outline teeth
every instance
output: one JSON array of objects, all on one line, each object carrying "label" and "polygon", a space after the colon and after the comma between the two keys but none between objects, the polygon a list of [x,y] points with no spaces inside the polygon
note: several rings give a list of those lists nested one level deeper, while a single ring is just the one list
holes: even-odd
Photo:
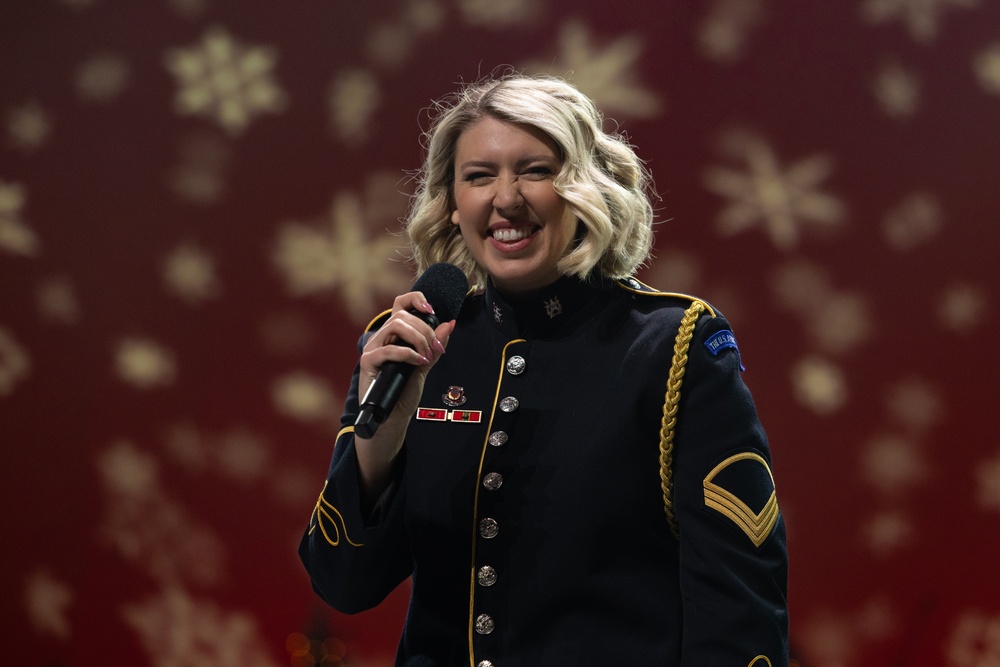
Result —
[{"label": "teeth", "polygon": [[530,236],[532,232],[530,227],[521,227],[517,228],[510,228],[498,229],[493,231],[493,237],[500,242],[508,243],[518,241],[526,238]]}]

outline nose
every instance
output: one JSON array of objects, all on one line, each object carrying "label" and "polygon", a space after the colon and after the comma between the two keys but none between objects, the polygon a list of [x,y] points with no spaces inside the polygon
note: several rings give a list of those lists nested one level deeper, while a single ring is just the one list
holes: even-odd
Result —
[{"label": "nose", "polygon": [[496,210],[501,213],[512,213],[520,209],[524,203],[524,199],[520,189],[520,184],[517,178],[507,178],[497,179],[496,191],[494,192],[493,205]]}]

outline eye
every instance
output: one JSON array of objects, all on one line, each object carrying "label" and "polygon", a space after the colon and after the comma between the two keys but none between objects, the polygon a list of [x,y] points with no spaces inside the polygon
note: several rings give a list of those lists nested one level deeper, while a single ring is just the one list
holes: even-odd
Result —
[{"label": "eye", "polygon": [[529,167],[523,172],[526,177],[533,178],[538,178],[538,179],[550,177],[554,174],[554,169],[547,165],[534,165]]},{"label": "eye", "polygon": [[470,171],[462,175],[462,181],[473,183],[491,177],[492,175],[491,173],[484,171]]}]

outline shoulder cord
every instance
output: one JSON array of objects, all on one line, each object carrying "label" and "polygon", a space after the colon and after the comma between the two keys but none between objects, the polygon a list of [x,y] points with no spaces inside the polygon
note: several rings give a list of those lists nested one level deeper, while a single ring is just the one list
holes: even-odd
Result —
[{"label": "shoulder cord", "polygon": [[679,540],[679,529],[673,505],[673,481],[672,477],[673,445],[682,380],[685,374],[688,357],[688,352],[697,320],[706,307],[701,301],[694,301],[684,314],[675,341],[673,358],[668,377],[660,434],[660,474],[664,503],[664,509],[672,532]]}]

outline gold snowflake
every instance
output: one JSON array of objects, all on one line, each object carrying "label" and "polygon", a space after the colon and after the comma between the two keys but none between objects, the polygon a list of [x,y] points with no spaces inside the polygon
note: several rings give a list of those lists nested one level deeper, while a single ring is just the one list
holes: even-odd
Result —
[{"label": "gold snowflake", "polygon": [[7,131],[9,144],[25,152],[30,153],[43,146],[51,133],[51,122],[49,114],[35,101],[29,101],[19,107],[10,109],[7,114]]},{"label": "gold snowflake", "polygon": [[145,389],[173,384],[176,373],[176,366],[173,354],[161,345],[151,340],[131,338],[120,342],[116,351],[116,365],[118,374],[121,379],[140,389]]},{"label": "gold snowflake", "polygon": [[507,28],[520,23],[525,23],[537,16],[544,7],[544,4],[535,0],[460,0],[459,8],[466,23],[496,30]]},{"label": "gold snowflake", "polygon": [[917,433],[924,432],[940,420],[944,412],[944,403],[937,388],[925,381],[918,378],[912,378],[897,384],[888,391],[886,397],[886,403],[888,411],[895,421],[910,431]]},{"label": "gold snowflake", "polygon": [[33,256],[38,253],[40,244],[36,234],[21,220],[21,212],[25,204],[26,196],[22,185],[15,183],[5,183],[0,180],[0,248],[14,254]]},{"label": "gold snowflake", "polygon": [[913,440],[894,435],[886,435],[874,438],[868,445],[863,455],[862,464],[863,475],[877,490],[891,496],[895,496],[928,478],[928,469],[922,453]]},{"label": "gold snowflake", "polygon": [[917,246],[928,242],[941,231],[944,219],[943,208],[937,197],[930,193],[919,192],[905,198],[902,202],[887,213],[883,221],[883,233],[889,245],[900,251],[909,250]]},{"label": "gold snowflake", "polygon": [[446,18],[446,9],[435,0],[411,0],[405,10],[405,20],[417,33],[427,33],[440,30],[444,25]]},{"label": "gold snowflake", "polygon": [[265,477],[271,470],[271,452],[269,446],[262,438],[246,429],[236,429],[220,436],[214,447],[214,457],[219,471],[229,478],[245,484]]},{"label": "gold snowflake", "polygon": [[336,135],[345,142],[354,145],[363,143],[367,138],[370,118],[381,102],[381,93],[377,79],[371,72],[359,69],[351,69],[341,73],[330,86],[327,100],[329,111],[330,123]]},{"label": "gold snowflake", "polygon": [[371,315],[376,294],[398,294],[407,286],[395,262],[390,260],[400,252],[401,244],[395,237],[384,235],[372,240],[365,239],[363,215],[359,199],[355,195],[343,193],[335,197],[328,220],[319,224],[285,223],[279,231],[274,261],[283,273],[290,293],[296,296],[338,289],[353,320],[360,323],[367,322]]},{"label": "gold snowflake", "polygon": [[73,601],[74,595],[70,587],[64,582],[57,579],[44,569],[36,572],[29,578],[26,588],[26,605],[28,614],[35,629],[41,633],[53,635],[64,640],[69,638],[71,630],[67,609]]},{"label": "gold snowflake", "polygon": [[847,400],[847,387],[843,372],[835,365],[818,357],[807,357],[798,363],[792,370],[792,382],[794,393],[799,402],[819,415],[829,415],[840,409]]},{"label": "gold snowflake", "polygon": [[106,102],[114,100],[123,90],[129,77],[129,66],[123,57],[108,53],[103,53],[95,56],[82,64],[76,72],[75,82],[80,98],[85,101]]},{"label": "gold snowflake", "polygon": [[191,472],[200,473],[206,469],[209,461],[209,452],[202,436],[195,425],[188,422],[179,422],[168,427],[163,434],[165,448],[175,461],[183,466]]},{"label": "gold snowflake", "polygon": [[777,301],[781,306],[804,316],[813,312],[817,304],[826,302],[834,293],[826,273],[821,267],[805,260],[797,260],[788,263],[775,270],[770,282]]},{"label": "gold snowflake", "polygon": [[231,37],[223,27],[213,27],[206,32],[200,45],[192,48],[170,50],[165,57],[166,66],[176,77],[179,87],[175,100],[175,110],[182,115],[198,115],[212,117],[233,136],[242,133],[255,115],[265,112],[276,113],[284,110],[287,101],[284,92],[273,80],[272,74],[277,58],[273,49],[253,46],[245,47]]},{"label": "gold snowflake", "polygon": [[[645,275],[643,279],[649,285],[673,292],[690,293],[696,292],[702,283],[702,269],[695,254],[677,250],[668,250],[658,256]],[[732,318],[731,312],[727,308],[726,313]]]},{"label": "gold snowflake", "polygon": [[162,667],[185,665],[239,665],[243,667],[276,667],[279,663],[271,658],[255,619],[249,613],[224,611],[212,600],[194,598],[174,582],[164,587],[159,597],[150,598],[139,604],[127,605],[122,612],[125,622],[137,631],[144,647],[155,664]]},{"label": "gold snowflake", "polygon": [[230,149],[222,139],[208,134],[199,134],[188,137],[178,144],[179,159],[170,176],[170,186],[177,196],[184,201],[195,204],[207,204],[217,202],[225,192],[225,177],[230,161]]},{"label": "gold snowflake", "polygon": [[826,272],[814,264],[797,259],[777,269],[771,279],[771,285],[777,302],[783,307],[795,313],[817,346],[823,351],[840,354],[850,351],[868,339],[873,329],[870,308],[866,299],[861,295],[836,290],[830,285]]},{"label": "gold snowflake", "polygon": [[992,667],[1000,662],[1000,614],[990,616],[979,610],[970,610],[962,614],[953,625],[952,633],[948,641],[946,652],[949,667]]},{"label": "gold snowflake", "polygon": [[636,36],[622,36],[605,48],[599,49],[592,44],[590,32],[584,24],[576,19],[566,23],[560,31],[560,58],[554,63],[531,62],[525,66],[525,70],[570,76],[579,89],[592,98],[600,109],[609,114],[643,118],[655,117],[661,110],[660,100],[655,94],[645,88],[636,80],[635,67],[642,52],[642,41]]},{"label": "gold snowflake", "polygon": [[115,443],[97,457],[97,466],[107,498],[107,505],[101,528],[105,536],[122,557],[134,563],[155,579],[162,582],[177,582],[190,580],[203,585],[217,583],[224,570],[225,549],[222,542],[209,527],[200,525],[181,504],[167,495],[159,481],[159,465],[155,458],[128,441],[123,440]]},{"label": "gold snowflake", "polygon": [[777,248],[786,250],[798,245],[801,227],[807,223],[830,228],[838,226],[845,216],[844,207],[839,200],[818,190],[818,185],[832,173],[832,160],[824,155],[815,155],[800,161],[784,170],[772,149],[762,139],[741,133],[728,135],[724,143],[725,147],[745,162],[745,171],[721,167],[716,167],[707,171],[704,181],[707,189],[732,201],[717,217],[717,227],[722,234],[734,234],[758,224],[763,225]]},{"label": "gold snowflake", "polygon": [[195,244],[188,243],[177,247],[168,255],[164,263],[163,278],[169,291],[193,305],[218,297],[221,290],[215,275],[213,261],[210,255]]},{"label": "gold snowflake", "polygon": [[892,117],[905,117],[912,116],[917,111],[920,100],[920,82],[916,74],[906,69],[896,61],[890,61],[883,65],[877,76],[873,87],[875,96],[880,105],[886,114]]},{"label": "gold snowflake", "polygon": [[321,379],[303,372],[294,372],[279,378],[273,383],[272,398],[277,410],[281,413],[303,421],[316,421],[336,417],[336,399],[328,383]]},{"label": "gold snowflake", "polygon": [[372,60],[387,68],[395,68],[400,66],[409,58],[413,48],[414,36],[408,25],[397,22],[390,22],[376,26],[368,36],[366,46],[367,55]]},{"label": "gold snowflake", "polygon": [[858,651],[859,638],[856,626],[853,622],[853,613],[835,613],[820,606],[820,611],[815,611],[808,617],[804,619],[800,628],[800,639],[805,651],[822,665],[835,666],[842,666],[853,664],[853,659]]},{"label": "gold snowflake", "polygon": [[80,308],[72,282],[68,278],[59,276],[47,279],[36,288],[36,301],[38,310],[42,317],[49,321],[64,324],[76,324],[80,318]]},{"label": "gold snowflake", "polygon": [[298,313],[274,313],[266,316],[259,325],[259,336],[264,348],[274,355],[286,357],[298,355],[307,351],[315,345],[318,336],[311,322],[305,317]]},{"label": "gold snowflake", "polygon": [[993,458],[982,461],[977,465],[976,474],[978,489],[978,501],[982,508],[1000,511],[1000,453]]},{"label": "gold snowflake", "polygon": [[992,44],[985,50],[975,57],[973,65],[978,79],[984,90],[993,94],[1000,94],[1000,41]]},{"label": "gold snowflake", "polygon": [[96,0],[60,0],[62,4],[67,6],[75,10],[79,10],[89,8],[96,4]]},{"label": "gold snowflake", "polygon": [[716,0],[708,16],[703,20],[697,35],[701,52],[707,57],[720,63],[732,63],[744,55],[750,33],[761,25],[764,19],[764,9],[760,0]]},{"label": "gold snowflake", "polygon": [[986,292],[982,287],[970,284],[954,284],[947,288],[942,296],[938,309],[938,318],[944,327],[959,332],[965,332],[978,326],[985,318],[988,307],[988,298]]},{"label": "gold snowflake", "polygon": [[18,342],[11,333],[0,326],[0,397],[10,395],[18,384],[30,376],[31,368],[31,362],[27,352]]},{"label": "gold snowflake", "polygon": [[911,541],[914,533],[913,522],[905,515],[897,511],[888,511],[876,515],[869,520],[864,529],[867,540],[868,548],[876,555],[884,558],[890,556]]},{"label": "gold snowflake", "polygon": [[207,0],[170,0],[170,4],[177,15],[187,18],[194,18],[203,14],[206,8]]},{"label": "gold snowflake", "polygon": [[836,354],[841,354],[857,348],[870,337],[873,326],[871,312],[866,299],[860,295],[841,292],[827,294],[822,300],[816,301],[808,311],[803,314],[808,332],[821,350]]},{"label": "gold snowflake", "polygon": [[275,500],[288,507],[299,509],[315,501],[315,494],[313,489],[316,483],[315,471],[307,467],[301,466],[290,466],[275,471],[270,488],[271,493]]},{"label": "gold snowflake", "polygon": [[868,0],[862,7],[862,16],[869,22],[875,24],[897,19],[905,22],[912,36],[916,41],[926,43],[934,40],[937,36],[940,17],[950,6],[969,9],[979,6],[979,0]]}]

